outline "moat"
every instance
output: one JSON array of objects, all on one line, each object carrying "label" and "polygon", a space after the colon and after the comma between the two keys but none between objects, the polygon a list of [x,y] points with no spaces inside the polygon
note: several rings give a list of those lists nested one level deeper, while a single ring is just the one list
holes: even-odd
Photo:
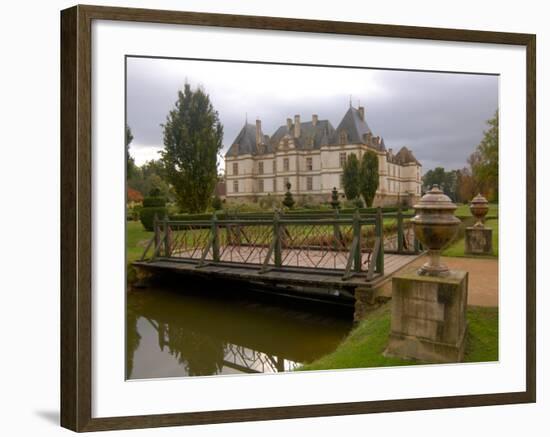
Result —
[{"label": "moat", "polygon": [[127,335],[126,374],[128,379],[140,379],[166,377],[199,376],[242,373],[266,373],[290,371],[304,363],[309,363],[333,351],[352,328],[352,308],[337,308],[333,305],[270,297],[231,288],[226,284],[214,283],[205,283],[176,288],[161,285],[127,293]]}]

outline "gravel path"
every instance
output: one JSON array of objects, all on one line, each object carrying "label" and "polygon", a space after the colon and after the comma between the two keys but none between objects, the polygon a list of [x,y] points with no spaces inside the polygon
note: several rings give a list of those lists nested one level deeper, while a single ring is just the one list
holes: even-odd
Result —
[{"label": "gravel path", "polygon": [[[468,304],[470,305],[494,307],[498,306],[498,259],[484,259],[466,258],[442,257],[442,262],[446,264],[451,270],[464,270],[469,272]],[[414,270],[427,261],[425,256],[416,260],[407,267],[405,271]]]}]

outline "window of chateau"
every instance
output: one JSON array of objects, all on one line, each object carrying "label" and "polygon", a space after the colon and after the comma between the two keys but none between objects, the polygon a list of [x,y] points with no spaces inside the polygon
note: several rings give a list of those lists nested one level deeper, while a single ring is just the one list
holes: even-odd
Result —
[{"label": "window of chateau", "polygon": [[306,179],[306,186],[308,191],[312,191],[313,189],[313,177],[309,176]]},{"label": "window of chateau", "polygon": [[344,152],[343,152],[339,154],[339,159],[340,167],[343,168],[345,164],[347,157],[346,153]]}]

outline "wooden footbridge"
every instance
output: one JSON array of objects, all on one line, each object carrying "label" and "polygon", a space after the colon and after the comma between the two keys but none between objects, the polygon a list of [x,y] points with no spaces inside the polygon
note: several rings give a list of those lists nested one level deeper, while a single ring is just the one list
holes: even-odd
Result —
[{"label": "wooden footbridge", "polygon": [[208,219],[170,220],[166,218],[154,221],[154,235],[146,248],[140,261],[134,263],[138,270],[147,274],[170,272],[210,279],[241,281],[256,287],[263,286],[305,294],[319,294],[345,299],[355,299],[355,289],[376,289],[395,273],[418,257],[422,251],[409,221],[412,216],[399,210],[383,213],[379,207],[375,213],[362,213],[358,210],[347,214],[329,211],[320,213],[302,212],[263,214],[225,214],[219,218],[215,215]]}]

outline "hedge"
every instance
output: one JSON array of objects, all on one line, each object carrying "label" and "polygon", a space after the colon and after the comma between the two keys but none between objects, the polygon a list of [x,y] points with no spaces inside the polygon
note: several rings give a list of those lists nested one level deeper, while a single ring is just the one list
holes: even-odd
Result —
[{"label": "hedge", "polygon": [[[241,218],[269,218],[273,217],[274,212],[237,212],[225,211],[223,212],[217,212],[216,216],[219,220],[230,219],[234,217]],[[334,210],[315,210],[304,208],[296,208],[291,211],[285,211],[282,215],[289,217],[306,217],[314,215],[319,215],[328,217],[332,217],[334,213]],[[213,215],[212,213],[191,214],[187,213],[180,213],[176,214],[170,214],[170,220],[177,221],[204,221],[211,220]],[[362,208],[358,210],[362,214],[374,214],[377,212],[377,208]],[[357,209],[349,208],[347,209],[340,209],[339,212],[342,215],[353,215]],[[383,213],[394,213],[398,211],[398,207],[385,207],[381,209]]]}]

